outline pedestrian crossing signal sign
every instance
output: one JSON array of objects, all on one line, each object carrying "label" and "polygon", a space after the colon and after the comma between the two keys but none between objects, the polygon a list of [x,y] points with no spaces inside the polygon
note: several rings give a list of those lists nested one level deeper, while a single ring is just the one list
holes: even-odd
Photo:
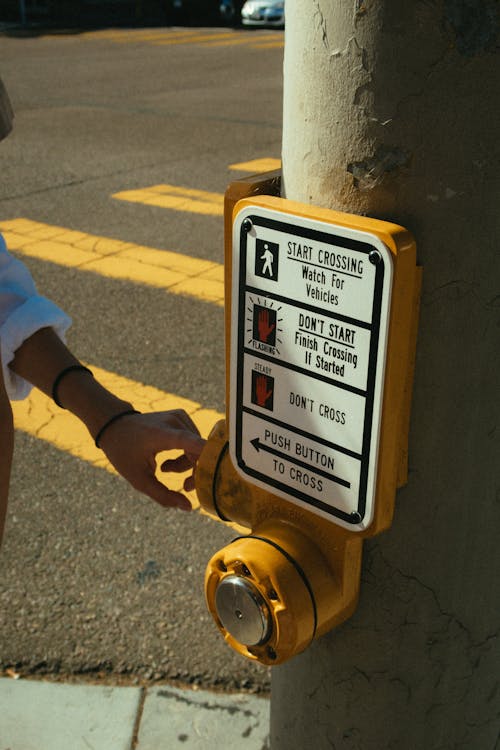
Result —
[{"label": "pedestrian crossing signal sign", "polygon": [[[230,365],[228,376],[229,428],[229,455],[239,475],[260,488],[348,530],[370,535],[387,527],[392,516],[396,487],[406,482],[406,449],[420,279],[414,240],[405,229],[389,223],[295,203],[282,198],[253,194],[235,202],[232,209],[232,234],[227,236],[227,267],[231,269],[231,305],[226,311]],[[282,455],[279,463],[265,447],[256,452],[255,439],[261,447],[279,443]],[[239,199],[243,188],[240,184],[234,196]]]},{"label": "pedestrian crossing signal sign", "polygon": [[265,240],[256,238],[255,266],[255,275],[259,277],[274,281],[278,281],[279,253],[279,244]]}]

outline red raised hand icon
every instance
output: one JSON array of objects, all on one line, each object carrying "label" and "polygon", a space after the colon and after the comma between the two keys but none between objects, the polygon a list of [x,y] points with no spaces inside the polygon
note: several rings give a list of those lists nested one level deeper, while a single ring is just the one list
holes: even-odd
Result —
[{"label": "red raised hand icon", "polygon": [[270,325],[269,314],[268,310],[260,309],[258,316],[258,325],[259,341],[267,342],[269,336],[275,328],[275,323]]},{"label": "red raised hand icon", "polygon": [[256,379],[256,392],[257,404],[262,407],[265,407],[267,401],[272,394],[272,390],[267,390],[267,380],[265,375],[259,375]]}]

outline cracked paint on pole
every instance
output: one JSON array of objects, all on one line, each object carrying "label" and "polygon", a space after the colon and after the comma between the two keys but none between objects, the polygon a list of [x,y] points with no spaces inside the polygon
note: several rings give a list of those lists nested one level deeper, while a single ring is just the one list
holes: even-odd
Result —
[{"label": "cracked paint on pole", "polygon": [[498,91],[500,84],[498,2],[466,0],[402,3],[398,0],[314,1],[288,0],[284,73],[283,190],[288,199],[394,221],[412,231],[424,274],[410,440],[408,485],[399,492],[392,529],[365,544],[360,604],[353,618],[290,662],[272,670],[271,744],[274,750],[308,747],[344,750],[497,750],[500,731],[498,708],[500,548],[497,540],[500,517],[498,462],[498,280],[499,274],[498,231]]}]

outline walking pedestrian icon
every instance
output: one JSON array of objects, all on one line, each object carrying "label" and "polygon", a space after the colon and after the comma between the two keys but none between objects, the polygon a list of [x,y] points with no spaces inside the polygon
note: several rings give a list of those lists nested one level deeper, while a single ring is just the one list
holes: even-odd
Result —
[{"label": "walking pedestrian icon", "polygon": [[278,281],[279,248],[279,244],[260,239],[256,239],[255,266],[255,274],[260,277],[274,281]]}]

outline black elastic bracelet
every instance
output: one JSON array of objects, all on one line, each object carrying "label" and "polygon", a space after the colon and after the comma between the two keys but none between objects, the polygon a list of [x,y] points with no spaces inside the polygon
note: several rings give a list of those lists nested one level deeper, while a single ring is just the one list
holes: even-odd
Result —
[{"label": "black elastic bracelet", "polygon": [[95,438],[95,444],[97,448],[101,448],[100,447],[99,443],[102,436],[107,429],[115,422],[124,417],[129,415],[140,414],[140,412],[134,409],[130,409],[119,413],[110,418],[100,429],[97,434]]},{"label": "black elastic bracelet", "polygon": [[58,397],[58,389],[61,382],[64,377],[68,374],[73,371],[81,371],[89,373],[90,375],[94,375],[93,374],[90,369],[82,365],[78,364],[69,366],[62,370],[55,379],[52,388],[52,397],[55,403],[61,408],[65,408],[61,403]]}]

